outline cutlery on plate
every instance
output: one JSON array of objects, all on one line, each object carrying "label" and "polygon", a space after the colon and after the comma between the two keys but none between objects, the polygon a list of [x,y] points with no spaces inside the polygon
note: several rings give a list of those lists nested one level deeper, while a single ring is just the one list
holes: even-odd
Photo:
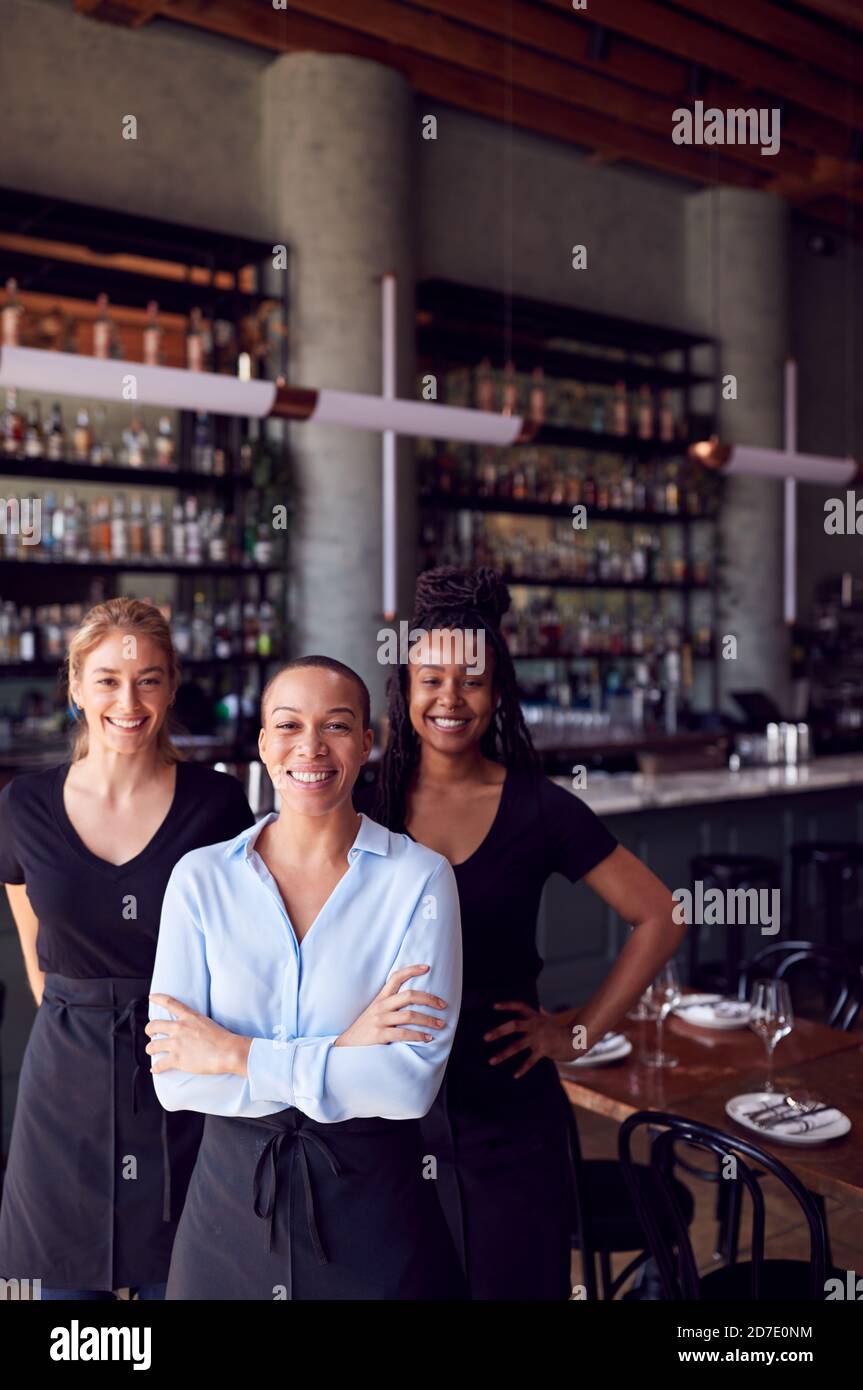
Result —
[{"label": "cutlery on plate", "polygon": [[809,1108],[801,1109],[796,1112],[789,1112],[783,1115],[770,1116],[765,1119],[753,1122],[761,1129],[771,1129],[776,1128],[780,1125],[789,1121],[808,1119],[812,1115],[823,1113],[834,1108],[833,1106],[822,1104]]}]

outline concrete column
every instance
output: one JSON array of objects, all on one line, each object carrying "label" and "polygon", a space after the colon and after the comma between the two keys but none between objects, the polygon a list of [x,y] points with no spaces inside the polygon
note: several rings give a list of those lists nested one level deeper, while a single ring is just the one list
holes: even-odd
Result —
[{"label": "concrete column", "polygon": [[[691,195],[686,206],[686,293],[692,323],[720,340],[720,374],[736,376],[737,400],[719,400],[718,432],[723,440],[769,447],[783,447],[783,366],[789,343],[788,205],[774,195],[746,189],[717,188]],[[730,689],[764,689],[785,711],[789,696],[789,638],[782,612],[783,532],[783,483],[743,476],[726,479],[721,538],[720,637],[728,632],[738,638],[738,659],[719,662],[723,709],[739,713],[726,694]]]},{"label": "concrete column", "polygon": [[[381,393],[380,276],[390,269],[398,276],[399,329],[398,395],[414,396],[414,279],[413,172],[419,133],[411,87],[399,73],[377,63],[345,55],[298,53],[279,56],[262,76],[262,186],[271,203],[269,220],[277,240],[288,246],[290,285],[291,380],[299,385]],[[299,485],[299,509],[293,540],[295,647],[299,654],[318,652],[334,656],[355,668],[370,685],[375,711],[381,712],[388,669],[376,661],[376,634],[381,625],[381,436],[332,427],[295,425],[290,439]],[[399,449],[400,519],[400,603],[409,608],[414,573],[415,489],[412,445],[404,440]]]}]

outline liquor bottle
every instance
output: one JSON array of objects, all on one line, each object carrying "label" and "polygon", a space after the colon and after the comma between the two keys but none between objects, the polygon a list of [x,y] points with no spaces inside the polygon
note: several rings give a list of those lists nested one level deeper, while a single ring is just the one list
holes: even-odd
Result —
[{"label": "liquor bottle", "polygon": [[592,472],[587,472],[583,478],[581,492],[581,501],[588,509],[596,507],[597,503],[597,490],[595,480]]},{"label": "liquor bottle", "polygon": [[125,503],[125,497],[121,494],[116,494],[113,499],[111,511],[110,542],[111,558],[115,561],[121,561],[128,558],[128,534]]},{"label": "liquor bottle", "polygon": [[635,480],[632,466],[626,462],[623,466],[620,484],[621,498],[621,506],[623,510],[632,511],[635,507]]},{"label": "liquor bottle", "polygon": [[638,437],[645,440],[653,438],[654,432],[653,405],[650,387],[644,383],[639,389],[638,418]]},{"label": "liquor bottle", "polygon": [[243,607],[242,646],[243,655],[252,656],[257,655],[259,629],[257,613],[253,601],[247,600]]},{"label": "liquor bottle", "polygon": [[110,560],[112,539],[111,530],[111,512],[109,498],[96,498],[93,509],[93,523],[91,527],[91,547],[95,560]]},{"label": "liquor bottle", "polygon": [[167,471],[173,467],[174,457],[174,445],[171,418],[163,414],[159,419],[155,448],[156,460],[156,467]]},{"label": "liquor bottle", "polygon": [[201,529],[197,506],[197,498],[193,494],[186,496],[183,506],[185,561],[189,564],[200,564],[202,559],[201,536]]},{"label": "liquor bottle", "polygon": [[130,425],[122,434],[124,461],[129,467],[138,468],[146,466],[148,462],[149,444],[149,437],[140,417],[136,414],[132,418]]},{"label": "liquor bottle", "polygon": [[143,503],[139,496],[133,495],[130,501],[130,511],[128,527],[128,549],[131,560],[141,560],[145,554],[145,521]]},{"label": "liquor bottle", "polygon": [[107,414],[103,407],[95,407],[93,414],[93,419],[91,423],[91,443],[89,457],[89,462],[94,466],[99,466],[111,462],[113,457],[113,451],[106,438],[107,426]]},{"label": "liquor bottle", "polygon": [[144,364],[156,366],[161,363],[161,347],[162,331],[158,317],[158,303],[154,300],[150,300],[147,306],[147,318],[143,333],[143,348]]},{"label": "liquor bottle", "polygon": [[479,464],[477,474],[477,492],[480,497],[491,498],[496,495],[497,469],[494,450],[489,448],[481,447],[479,453]]},{"label": "liquor bottle", "polygon": [[14,456],[20,455],[23,449],[24,435],[24,422],[17,406],[17,389],[9,386],[6,391],[6,405],[3,420],[3,448],[5,455]]},{"label": "liquor bottle", "polygon": [[678,479],[678,473],[676,468],[673,464],[668,467],[665,491],[665,510],[670,514],[678,514],[680,510],[680,491]]},{"label": "liquor bottle", "polygon": [[191,651],[191,626],[189,616],[184,613],[174,614],[171,623],[171,634],[176,652],[181,659],[188,656]]},{"label": "liquor bottle", "polygon": [[258,656],[267,657],[273,655],[274,645],[275,623],[275,612],[272,604],[268,600],[263,600],[260,605],[258,620]]},{"label": "liquor bottle", "polygon": [[258,525],[253,555],[254,563],[260,566],[266,566],[272,563],[273,545],[273,534],[272,527],[265,521],[261,520]]},{"label": "liquor bottle", "polygon": [[519,389],[513,361],[508,361],[505,365],[503,376],[503,414],[509,416],[517,415],[519,407]]},{"label": "liquor bottle", "polygon": [[23,449],[26,458],[41,458],[44,454],[44,438],[41,417],[40,404],[38,400],[34,400],[31,404],[28,416]]},{"label": "liquor bottle", "polygon": [[63,559],[69,561],[79,559],[79,528],[80,524],[79,511],[74,494],[68,493],[64,495],[63,510],[63,542],[62,549]]},{"label": "liquor bottle", "polygon": [[227,319],[216,319],[213,324],[212,334],[213,338],[213,364],[215,372],[232,376],[237,375],[238,357],[236,338],[234,327]]},{"label": "liquor bottle", "polygon": [[83,462],[89,462],[93,437],[90,427],[89,416],[87,409],[80,409],[77,415],[76,426],[73,435],[73,454],[76,461]]},{"label": "liquor bottle", "polygon": [[537,365],[532,371],[532,383],[529,398],[529,418],[536,424],[542,424],[546,418],[546,392],[543,368]]},{"label": "liquor bottle", "polygon": [[112,355],[113,337],[113,326],[108,313],[109,301],[107,294],[101,293],[97,298],[99,313],[93,325],[93,354],[96,358],[107,359]]},{"label": "liquor bottle", "polygon": [[47,491],[42,498],[41,520],[42,546],[43,552],[48,561],[60,557],[55,554],[55,519],[57,510],[55,497],[52,491]]},{"label": "liquor bottle", "polygon": [[6,294],[7,298],[0,315],[0,339],[3,347],[12,347],[20,345],[21,331],[21,324],[23,317],[23,308],[17,296],[18,287],[16,279],[10,277],[6,282]]},{"label": "liquor bottle", "polygon": [[606,431],[605,404],[603,397],[600,393],[595,393],[592,399],[591,408],[591,412],[590,427],[593,432],[601,433]]},{"label": "liquor bottle", "polygon": [[675,427],[674,416],[671,404],[671,392],[667,389],[662,389],[659,394],[659,438],[665,442],[673,442],[675,435]]},{"label": "liquor bottle", "polygon": [[186,557],[184,513],[182,505],[179,501],[173,504],[172,513],[171,538],[171,553],[173,558],[179,562],[185,562]]},{"label": "liquor bottle", "polygon": [[151,500],[148,521],[148,537],[150,558],[154,561],[160,562],[165,560],[167,549],[166,542],[167,538],[165,518],[161,500],[157,497]]},{"label": "liquor bottle", "polygon": [[52,461],[63,461],[66,445],[66,438],[63,424],[61,407],[58,402],[54,402],[52,406],[47,429],[47,434],[45,447],[47,458]]},{"label": "liquor bottle", "polygon": [[649,498],[647,482],[643,470],[634,464],[633,469],[633,510],[643,512],[647,511]]},{"label": "liquor bottle", "polygon": [[662,469],[657,466],[654,471],[652,485],[650,490],[651,500],[651,510],[661,514],[666,512],[666,494],[665,481]]},{"label": "liquor bottle", "polygon": [[206,369],[205,356],[205,338],[202,317],[202,312],[200,308],[192,308],[189,317],[189,327],[186,340],[186,356],[187,366],[189,370],[200,372]]},{"label": "liquor bottle", "polygon": [[214,656],[220,660],[228,660],[232,654],[231,634],[228,625],[226,613],[221,610],[216,612],[214,620]]},{"label": "liquor bottle", "polygon": [[226,563],[228,559],[225,517],[224,512],[219,509],[215,509],[209,519],[207,542],[208,559],[213,563]]},{"label": "liquor bottle", "polygon": [[23,606],[21,610],[18,638],[18,659],[23,663],[33,662],[38,659],[38,631],[33,619],[32,609],[28,606]]},{"label": "liquor bottle", "polygon": [[476,408],[481,410],[494,411],[495,407],[495,388],[490,359],[486,357],[481,360],[476,375]]},{"label": "liquor bottle", "polygon": [[206,660],[212,656],[212,621],[210,612],[205,596],[202,592],[196,592],[194,596],[193,609],[191,624],[191,655],[193,660]]},{"label": "liquor bottle", "polygon": [[629,413],[626,386],[624,380],[618,380],[614,387],[612,416],[613,420],[613,433],[618,436],[626,436],[629,432]]},{"label": "liquor bottle", "polygon": [[610,503],[610,493],[607,469],[603,468],[597,468],[596,487],[596,508],[603,511],[608,510]]},{"label": "liquor bottle", "polygon": [[200,412],[195,415],[191,461],[193,470],[208,474],[214,472],[214,466],[211,417],[207,412]]},{"label": "liquor bottle", "polygon": [[54,508],[51,524],[52,548],[52,558],[59,561],[65,559],[65,528],[66,522],[65,499],[64,504]]},{"label": "liquor bottle", "polygon": [[624,490],[623,486],[624,476],[621,465],[615,464],[609,487],[609,508],[618,511],[624,510]]}]

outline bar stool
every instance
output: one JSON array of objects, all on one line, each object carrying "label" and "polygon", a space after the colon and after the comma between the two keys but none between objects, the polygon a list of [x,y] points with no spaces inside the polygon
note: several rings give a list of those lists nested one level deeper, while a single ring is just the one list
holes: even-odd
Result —
[{"label": "bar stool", "polygon": [[809,869],[815,867],[825,924],[824,941],[829,946],[842,949],[843,943],[844,915],[843,886],[858,874],[863,864],[863,845],[852,842],[830,841],[795,842],[791,847],[792,875],[792,931],[796,939],[811,936],[803,921],[806,908],[806,879]]},{"label": "bar stool", "polygon": [[[720,855],[697,855],[689,862],[692,882],[702,881],[705,890],[715,888],[721,891],[759,889],[779,889],[781,873],[778,861],[765,856],[736,854]],[[736,992],[741,965],[746,953],[744,946],[744,923],[726,923],[723,929],[725,936],[725,960],[700,964],[699,959],[699,934],[703,924],[693,923],[689,929],[689,983],[698,987],[718,990],[729,995]]]}]

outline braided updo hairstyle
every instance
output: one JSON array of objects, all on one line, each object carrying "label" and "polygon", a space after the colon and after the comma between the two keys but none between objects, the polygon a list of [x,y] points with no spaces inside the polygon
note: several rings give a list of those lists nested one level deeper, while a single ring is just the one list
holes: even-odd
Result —
[{"label": "braided updo hairstyle", "polygon": [[[500,626],[501,617],[509,610],[511,602],[508,587],[495,571],[485,566],[473,571],[446,566],[423,572],[417,580],[411,629],[485,630],[487,644],[494,652],[493,681],[498,704],[491,722],[479,745],[484,756],[517,771],[538,769],[538,761],[521,710],[513,662]],[[398,664],[388,683],[388,739],[378,778],[373,818],[396,832],[404,831],[407,791],[419,758],[420,742],[409,716],[409,670],[406,664]]]}]

